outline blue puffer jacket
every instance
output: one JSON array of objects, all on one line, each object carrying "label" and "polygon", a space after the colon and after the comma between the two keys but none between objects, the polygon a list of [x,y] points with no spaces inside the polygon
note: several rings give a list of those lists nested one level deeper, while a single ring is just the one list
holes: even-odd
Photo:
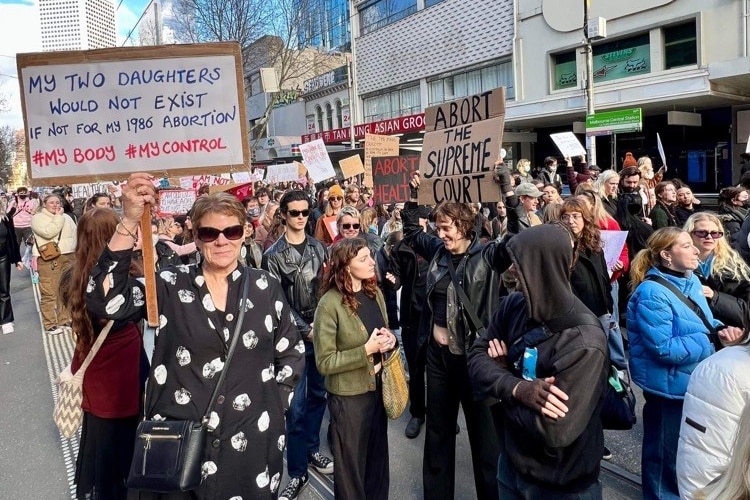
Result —
[{"label": "blue puffer jacket", "polygon": [[[691,373],[699,363],[714,352],[707,330],[700,318],[669,290],[654,281],[643,281],[636,289],[628,302],[627,311],[627,325],[630,348],[630,368],[633,379],[644,391],[671,399],[684,399]],[[702,285],[695,275],[683,278],[664,273],[653,267],[645,274],[661,276],[670,282],[699,305],[710,322],[717,327],[723,326],[713,316],[705,298],[702,294]]]}]

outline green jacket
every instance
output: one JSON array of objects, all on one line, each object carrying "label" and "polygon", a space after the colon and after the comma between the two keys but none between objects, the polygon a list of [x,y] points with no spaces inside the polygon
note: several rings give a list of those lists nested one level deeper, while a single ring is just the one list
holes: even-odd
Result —
[{"label": "green jacket", "polygon": [[[325,293],[319,302],[315,313],[313,330],[314,334],[313,339],[316,364],[319,372],[325,376],[325,386],[329,393],[345,396],[357,395],[376,390],[374,356],[366,354],[365,345],[372,332],[368,332],[358,315],[351,311],[342,301],[342,295],[338,290],[332,289]],[[386,309],[382,293],[378,289],[376,298],[383,317],[383,325],[387,325]]]}]

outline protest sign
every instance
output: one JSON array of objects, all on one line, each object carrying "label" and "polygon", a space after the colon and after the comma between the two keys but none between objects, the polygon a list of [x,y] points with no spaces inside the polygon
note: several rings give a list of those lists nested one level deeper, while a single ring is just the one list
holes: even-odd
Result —
[{"label": "protest sign", "polygon": [[231,183],[231,179],[227,179],[216,175],[207,175],[197,175],[180,178],[180,187],[183,189],[198,189],[202,186],[206,185],[211,186],[220,185],[227,185]]},{"label": "protest sign", "polygon": [[410,190],[408,184],[412,174],[419,169],[419,163],[420,159],[419,155],[407,155],[403,156],[377,157],[372,159],[374,179],[376,177],[377,182],[373,189],[373,198],[376,203],[382,203],[387,204],[399,202],[405,202],[409,200],[409,194]]},{"label": "protest sign", "polygon": [[53,52],[18,54],[17,62],[27,143],[27,158],[30,178],[49,184],[95,181],[99,179],[122,179],[137,171],[164,172],[180,175],[216,172],[221,167],[247,169],[249,162],[249,145],[247,140],[243,78],[240,46],[236,41],[204,44],[114,48],[85,51]]},{"label": "protest sign", "polygon": [[309,175],[315,183],[334,177],[336,175],[325,145],[322,139],[318,139],[313,141],[306,143],[300,145],[300,150]]},{"label": "protest sign", "polygon": [[610,277],[613,275],[612,269],[620,258],[620,255],[626,242],[628,231],[601,230],[603,231],[600,231],[605,259]]},{"label": "protest sign", "polygon": [[419,203],[432,205],[446,201],[468,203],[499,201],[501,197],[498,186],[494,181],[494,163],[498,157],[501,147],[505,116],[505,92],[503,87],[431,108],[426,111],[427,127],[419,167],[421,178],[421,186],[419,192]]},{"label": "protest sign", "polygon": [[371,134],[365,134],[364,169],[364,185],[373,188],[372,157],[397,156],[399,153],[399,145],[400,141],[399,137]]},{"label": "protest sign", "polygon": [[297,162],[292,162],[294,163],[269,165],[266,167],[265,180],[266,184],[296,181],[299,177],[299,171]]},{"label": "protest sign", "polygon": [[550,134],[550,137],[553,141],[565,159],[566,158],[571,158],[577,156],[586,156],[586,150],[580,142],[573,132],[561,132],[563,133]]},{"label": "protest sign", "polygon": [[337,224],[336,220],[337,216],[330,216],[328,217],[324,217],[324,226],[332,240],[335,240],[339,233]]},{"label": "protest sign", "polygon": [[234,172],[231,174],[232,180],[233,182],[238,183],[246,183],[251,182],[250,178],[251,174],[247,171],[243,171],[241,172]]},{"label": "protest sign", "polygon": [[657,137],[657,148],[662,161],[662,165],[666,166],[666,158],[664,148],[659,134],[658,131],[656,135]]},{"label": "protest sign", "polygon": [[356,176],[365,172],[364,164],[363,163],[361,157],[357,154],[339,161],[339,165],[341,169],[342,173],[344,179],[348,179]]},{"label": "protest sign", "polygon": [[158,212],[163,215],[171,215],[187,213],[192,207],[197,198],[197,194],[195,190],[170,189],[159,191],[158,196]]},{"label": "protest sign", "polygon": [[98,193],[104,193],[109,194],[117,191],[113,183],[89,183],[87,184],[73,184],[71,187],[74,199],[79,198],[87,199]]}]

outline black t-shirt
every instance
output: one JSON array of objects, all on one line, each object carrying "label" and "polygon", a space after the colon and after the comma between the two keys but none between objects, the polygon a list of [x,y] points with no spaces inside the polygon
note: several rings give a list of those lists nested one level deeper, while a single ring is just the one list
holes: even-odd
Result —
[{"label": "black t-shirt", "polygon": [[[439,327],[447,328],[447,291],[448,287],[451,282],[451,278],[450,273],[446,273],[436,284],[433,290],[432,296],[433,324]],[[450,256],[454,267],[457,269],[464,254],[459,254]]]},{"label": "black t-shirt", "polygon": [[[367,296],[364,291],[360,291],[355,294],[355,297],[359,303],[358,314],[365,327],[368,338],[372,334],[373,330],[382,328],[387,326],[384,320],[379,306],[376,300]],[[380,353],[375,353],[374,358],[375,365],[383,359]]]},{"label": "black t-shirt", "polygon": [[307,244],[307,239],[304,239],[301,243],[297,244],[289,244],[292,246],[296,249],[301,256],[305,255],[304,254],[305,248]]}]

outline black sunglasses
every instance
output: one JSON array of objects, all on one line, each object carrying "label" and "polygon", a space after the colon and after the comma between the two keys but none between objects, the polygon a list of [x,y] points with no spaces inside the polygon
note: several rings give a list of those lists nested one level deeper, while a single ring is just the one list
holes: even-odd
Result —
[{"label": "black sunglasses", "polygon": [[288,209],[287,214],[295,218],[300,216],[304,217],[308,217],[310,215],[310,211],[309,209],[305,209],[306,210],[289,210]]},{"label": "black sunglasses", "polygon": [[222,234],[229,240],[233,240],[233,241],[241,239],[244,235],[244,225],[236,225],[227,227],[221,230],[211,227],[201,227],[197,229],[197,236],[200,241],[208,243],[216,240]]},{"label": "black sunglasses", "polygon": [[718,231],[697,230],[693,230],[692,234],[702,239],[706,238],[710,235],[712,239],[716,240],[721,238],[724,236],[724,232]]},{"label": "black sunglasses", "polygon": [[343,224],[342,225],[342,229],[347,230],[353,229],[358,230],[360,229],[360,224],[358,223],[345,223]]}]

